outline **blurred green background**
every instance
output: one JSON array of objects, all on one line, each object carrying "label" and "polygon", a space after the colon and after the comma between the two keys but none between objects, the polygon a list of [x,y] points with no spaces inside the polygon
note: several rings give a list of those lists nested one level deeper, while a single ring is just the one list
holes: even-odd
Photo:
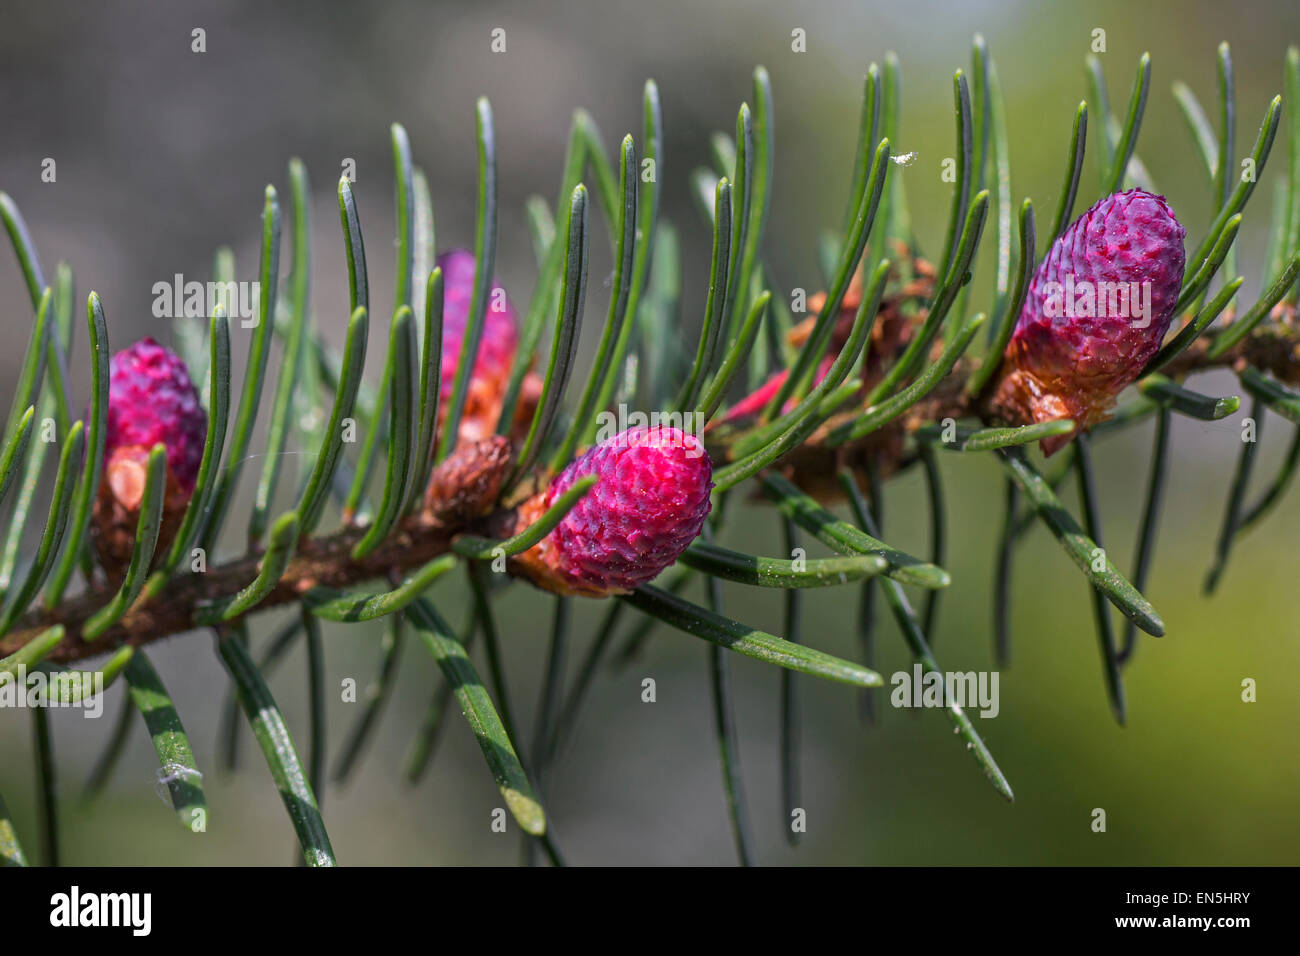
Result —
[{"label": "blurred green background", "polygon": [[[1054,208],[1074,106],[1086,93],[1083,65],[1094,28],[1105,29],[1111,103],[1122,108],[1139,53],[1150,50],[1155,70],[1139,154],[1197,242],[1210,218],[1210,195],[1169,87],[1182,78],[1213,111],[1217,42],[1230,41],[1237,67],[1238,153],[1248,151],[1269,98],[1281,89],[1283,51],[1300,37],[1296,3],[811,3],[288,3],[29,5],[0,32],[0,184],[23,208],[48,272],[61,257],[73,262],[82,299],[92,287],[104,297],[114,346],[171,332],[150,315],[154,281],[208,276],[213,248],[229,242],[246,277],[255,263],[262,185],[284,185],[288,157],[302,156],[315,182],[315,320],[330,339],[341,338],[347,290],[332,189],[344,157],[355,158],[377,312],[391,304],[392,222],[387,124],[403,121],[432,188],[440,244],[468,245],[473,237],[473,98],[486,93],[495,108],[502,178],[499,274],[516,301],[526,299],[535,277],[521,209],[532,192],[554,198],[572,108],[589,108],[610,144],[640,125],[640,84],[650,75],[661,85],[667,129],[663,213],[682,233],[686,262],[683,343],[691,343],[705,293],[708,235],[689,196],[688,171],[707,162],[710,131],[731,130],[754,64],[771,70],[776,96],[776,182],[766,250],[781,287],[817,288],[816,235],[842,217],[864,68],[894,49],[905,68],[901,150],[919,153],[903,174],[922,242],[939,246],[950,193],[938,166],[952,151],[951,71],[968,66],[972,34],[982,32],[998,65],[1007,102],[1014,196],[1034,198],[1042,229]],[[1009,806],[989,787],[940,712],[885,711],[877,727],[862,725],[852,690],[802,679],[806,840],[786,847],[777,758],[778,673],[751,660],[732,659],[745,778],[760,860],[772,864],[1296,864],[1300,642],[1294,615],[1294,543],[1300,530],[1295,496],[1243,541],[1215,598],[1200,594],[1239,442],[1237,416],[1215,424],[1178,420],[1162,535],[1148,593],[1169,626],[1166,639],[1142,638],[1128,676],[1130,726],[1118,729],[1107,712],[1087,586],[1048,534],[1036,529],[1016,558],[1013,666],[1001,675],[1001,715],[977,723],[1018,796]],[[639,662],[598,680],[547,801],[558,840],[573,863],[726,864],[734,860],[712,727],[705,645],[661,628]],[[62,796],[64,860],[80,864],[288,864],[293,835],[260,756],[245,731],[238,775],[216,767],[216,723],[227,682],[207,635],[195,634],[150,648],[197,748],[212,815],[206,836],[183,832],[154,795],[155,756],[139,725],[106,796],[86,807],[78,795],[124,693],[113,687],[103,721],[57,712],[53,724]],[[376,741],[354,779],[325,793],[325,819],[343,864],[507,864],[519,859],[518,837],[492,833],[489,812],[501,802],[471,735],[454,714],[431,774],[415,789],[400,782],[401,761],[439,679],[422,647],[412,640]],[[1002,493],[1001,472],[989,457],[942,458],[949,497],[952,588],[944,596],[934,650],[946,670],[992,668],[989,593]],[[1151,425],[1096,443],[1110,555],[1128,569],[1146,482]],[[550,627],[550,599],[517,585],[500,602],[514,710],[530,725]],[[28,715],[0,712],[0,783],[30,855],[39,847]],[[7,402],[32,316],[12,255],[0,254],[0,394]],[[821,648],[854,656],[855,588],[808,594],[806,635]],[[368,682],[377,661],[379,629],[326,625],[329,679]],[[888,487],[887,538],[898,547],[924,551],[929,530],[919,481],[909,476]],[[1281,138],[1241,232],[1247,296],[1256,291],[1268,209],[1284,150]],[[774,555],[782,547],[777,521],[767,509],[736,510],[726,544]],[[278,670],[272,686],[296,733],[305,734],[304,656],[300,647]],[[780,627],[780,594],[726,589],[729,611],[756,626]],[[601,234],[594,243],[588,339],[608,304],[608,249]],[[1291,426],[1268,418],[1256,476],[1271,476]],[[882,620],[880,670],[911,668],[891,621]],[[450,621],[462,620],[465,590],[458,578],[433,592]],[[333,700],[328,714],[335,753],[360,708]],[[574,662],[604,607],[581,602],[576,611]],[[1076,213],[1095,200],[1099,181],[1091,149]],[[986,242],[973,302],[986,309],[992,255]],[[1196,387],[1223,395],[1237,387],[1230,374],[1209,375]],[[507,52],[489,53],[490,31],[505,28]],[[639,702],[645,676],[657,681],[658,703]],[[1258,681],[1258,703],[1240,702],[1245,677]],[[791,52],[791,29],[807,30],[807,53]],[[193,28],[207,30],[207,53],[190,52]],[[57,182],[40,181],[43,158],[57,160]],[[74,360],[78,402],[87,395],[88,375]],[[1089,829],[1096,807],[1107,810],[1107,833]],[[260,647],[281,615],[271,614],[255,633]]]}]

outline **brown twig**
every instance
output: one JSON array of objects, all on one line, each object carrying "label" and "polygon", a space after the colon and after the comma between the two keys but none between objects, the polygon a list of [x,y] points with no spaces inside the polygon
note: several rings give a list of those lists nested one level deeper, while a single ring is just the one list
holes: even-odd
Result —
[{"label": "brown twig", "polygon": [[[68,633],[48,657],[52,662],[65,664],[108,652],[123,645],[142,646],[171,635],[195,629],[193,614],[205,603],[237,592],[257,576],[260,555],[248,555],[198,574],[175,577],[156,598],[133,606],[118,623],[93,642],[84,641],[80,632],[85,621],[112,598],[116,588],[106,584],[94,587],[51,611],[32,610],[19,621],[19,629],[0,639],[0,657],[9,655],[53,625],[63,625]],[[280,582],[250,614],[294,601],[313,586],[346,589],[402,575],[449,551],[454,537],[469,527],[442,525],[425,514],[408,518],[379,549],[358,562],[349,553],[365,530],[349,526],[332,535],[302,542]],[[834,477],[840,466],[864,467],[871,458],[886,478],[906,463],[906,437],[922,425],[948,418],[987,418],[987,409],[963,387],[978,363],[964,359],[931,394],[911,408],[898,421],[856,443],[832,449],[823,440],[829,429],[861,413],[859,409],[840,413],[779,464],[809,492],[834,499],[839,493]],[[1248,365],[1264,370],[1288,385],[1300,384],[1300,339],[1290,312],[1255,331],[1233,350],[1212,360],[1204,339],[1193,344],[1163,371],[1175,379],[1217,367],[1240,368]],[[476,523],[473,530],[498,530],[513,524],[511,510],[500,510]],[[726,460],[728,441],[709,447],[715,460]]]},{"label": "brown twig", "polygon": [[[81,630],[85,621],[112,598],[117,588],[107,584],[96,586],[51,611],[31,611],[20,620],[20,629],[0,639],[0,658],[12,653],[49,627],[63,624],[67,634],[47,659],[57,663],[68,663],[113,650],[125,644],[141,646],[170,635],[194,629],[193,613],[205,603],[237,592],[256,577],[261,556],[251,555],[217,566],[204,573],[174,577],[155,599],[137,603],[111,628],[91,643],[83,640]],[[295,601],[313,586],[348,588],[395,573],[407,572],[450,550],[452,532],[423,517],[411,517],[374,552],[358,562],[349,553],[366,529],[349,527],[327,537],[303,541],[278,584],[253,612]]]}]

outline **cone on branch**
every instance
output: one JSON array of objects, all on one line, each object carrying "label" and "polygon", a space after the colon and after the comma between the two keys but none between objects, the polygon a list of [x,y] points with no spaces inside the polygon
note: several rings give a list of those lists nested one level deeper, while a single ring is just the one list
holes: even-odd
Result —
[{"label": "cone on branch", "polygon": [[[1085,430],[1107,418],[1119,393],[1136,379],[1159,348],[1171,323],[1183,278],[1185,230],[1164,198],[1138,188],[1104,197],[1058,236],[1032,279],[1026,299],[1005,354],[990,408],[1006,424],[1023,425],[1068,418],[1076,422],[1076,431]],[[1042,449],[1049,456],[1073,439],[1073,433],[1044,439]]]},{"label": "cone on branch", "polygon": [[[519,344],[518,315],[505,289],[494,280],[490,287],[481,337],[458,430],[458,442],[477,442],[494,434],[503,407],[506,389]],[[475,255],[466,249],[453,249],[438,255],[437,264],[443,271],[444,308],[441,356],[442,370],[438,424],[440,428],[445,420],[453,389],[471,306],[475,273]],[[530,370],[525,379],[512,423],[512,433],[527,428],[540,393],[541,379]]]},{"label": "cone on branch", "polygon": [[557,594],[601,597],[628,592],[658,576],[698,535],[711,508],[712,465],[701,440],[676,428],[659,426],[631,428],[598,444],[567,466],[547,487],[526,501],[517,511],[520,529],[532,523],[578,480],[594,473],[600,480],[547,537],[536,546],[512,559],[512,569],[542,588]]},{"label": "cone on branch", "polygon": [[164,556],[179,527],[192,494],[202,458],[208,418],[182,358],[148,336],[111,358],[104,469],[94,505],[91,529],[94,546],[110,581],[122,578],[133,551],[150,450],[157,442],[166,446],[166,480],[161,523],[155,553],[155,563]]}]

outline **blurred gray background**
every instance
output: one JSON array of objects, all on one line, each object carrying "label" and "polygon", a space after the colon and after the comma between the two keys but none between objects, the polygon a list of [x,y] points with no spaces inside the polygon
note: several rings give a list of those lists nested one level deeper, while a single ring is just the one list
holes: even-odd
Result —
[{"label": "blurred gray background", "polygon": [[[1007,98],[1014,196],[1035,199],[1041,229],[1054,209],[1074,106],[1086,95],[1083,63],[1094,28],[1107,30],[1110,100],[1122,109],[1139,53],[1150,50],[1155,72],[1138,152],[1197,242],[1210,218],[1209,192],[1169,88],[1183,78],[1213,111],[1216,43],[1230,40],[1237,67],[1238,153],[1248,151],[1269,97],[1281,90],[1283,51],[1300,39],[1300,10],[1294,2],[1134,4],[677,2],[644,3],[5,3],[0,41],[0,186],[21,206],[49,274],[60,258],[73,263],[80,300],[92,288],[103,296],[114,348],[171,330],[151,315],[154,282],[207,277],[216,245],[233,245],[243,278],[254,278],[263,185],[285,188],[287,159],[302,156],[313,179],[314,321],[335,341],[346,319],[346,278],[333,189],[344,157],[354,158],[377,314],[391,305],[393,216],[388,124],[402,121],[431,183],[440,247],[472,242],[475,96],[488,95],[495,111],[500,167],[500,277],[517,302],[528,299],[535,276],[522,205],[533,192],[554,199],[572,109],[588,108],[611,146],[639,125],[642,82],[655,77],[665,105],[664,216],[679,228],[686,258],[683,342],[692,343],[705,292],[708,236],[688,192],[689,170],[708,163],[711,131],[731,131],[756,63],[770,69],[776,94],[776,182],[765,250],[781,285],[817,288],[816,235],[840,220],[851,167],[863,70],[895,49],[905,69],[901,151],[917,151],[917,164],[902,170],[922,242],[939,246],[950,192],[937,170],[952,148],[951,73],[969,64],[972,34],[986,36]],[[744,770],[760,859],[769,863],[962,863],[1293,864],[1298,860],[1296,722],[1300,643],[1294,619],[1294,545],[1300,526],[1295,497],[1243,541],[1214,600],[1199,593],[1239,443],[1236,417],[1214,424],[1179,420],[1162,538],[1148,592],[1169,627],[1164,640],[1143,639],[1128,675],[1130,727],[1119,730],[1107,714],[1087,588],[1051,538],[1036,530],[1017,557],[1014,666],[1001,675],[1001,716],[978,725],[1018,794],[1008,806],[987,785],[940,713],[886,711],[874,729],[859,723],[853,691],[804,679],[804,795],[809,831],[800,849],[785,846],[777,758],[778,674],[747,659],[733,660]],[[548,801],[557,838],[573,863],[729,864],[734,859],[712,729],[704,645],[660,629],[645,656],[620,676],[601,675]],[[105,798],[87,807],[77,797],[123,693],[114,687],[104,721],[59,713],[53,723],[65,812],[64,857],[71,864],[284,864],[292,860],[292,832],[259,754],[245,732],[241,772],[231,778],[215,766],[216,719],[227,682],[207,636],[194,633],[150,650],[192,734],[213,814],[207,835],[184,833],[153,795],[154,755],[140,726]],[[454,714],[432,772],[416,789],[400,782],[401,761],[438,679],[424,649],[412,640],[375,745],[351,783],[325,793],[325,819],[343,864],[513,863],[518,839],[491,833],[489,812],[501,802],[470,733]],[[991,668],[989,590],[1002,487],[994,461],[946,455],[952,578],[933,643],[946,670]],[[1126,569],[1144,496],[1150,425],[1097,445],[1108,544]],[[502,599],[506,658],[516,711],[528,726],[544,662],[551,601],[519,585]],[[28,716],[0,713],[0,785],[31,854],[38,849]],[[0,253],[0,394],[7,403],[32,316],[12,255]],[[855,589],[809,594],[807,635],[829,651],[854,656]],[[326,626],[329,680],[369,680],[378,657],[378,628]],[[923,550],[928,532],[920,487],[912,477],[890,486],[887,537],[899,547]],[[1256,290],[1268,208],[1285,149],[1281,137],[1241,233],[1247,295]],[[759,509],[737,514],[728,544],[775,555],[782,546],[775,518]],[[301,742],[306,731],[302,649],[279,670],[272,686]],[[778,626],[780,595],[726,590],[731,612],[757,626]],[[608,305],[608,247],[598,229],[593,246],[588,338]],[[1290,427],[1271,417],[1256,474],[1271,477]],[[911,668],[901,638],[883,621],[880,669]],[[360,708],[333,701],[328,712],[334,752]],[[604,607],[582,603],[575,620],[578,656]],[[434,591],[452,622],[462,619],[460,580]],[[1077,212],[1097,198],[1097,174],[1090,150]],[[986,243],[973,301],[985,309],[992,255]],[[657,679],[658,704],[640,703],[640,680]],[[1242,678],[1259,681],[1258,703],[1240,703]],[[1210,375],[1198,388],[1233,390],[1232,376]],[[1107,809],[1108,833],[1089,830],[1094,807]],[[88,374],[74,361],[78,403],[87,396]],[[791,52],[793,28],[807,30],[808,52]],[[206,54],[190,52],[193,28],[206,30]],[[57,161],[57,182],[40,181],[42,159]],[[506,30],[506,53],[488,50],[495,27]]]}]

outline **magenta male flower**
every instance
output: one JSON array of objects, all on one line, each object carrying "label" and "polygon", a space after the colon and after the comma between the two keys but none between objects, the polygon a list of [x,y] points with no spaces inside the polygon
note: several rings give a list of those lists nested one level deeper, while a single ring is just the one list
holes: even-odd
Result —
[{"label": "magenta male flower", "polygon": [[[1081,431],[1107,418],[1118,393],[1134,381],[1159,348],[1171,322],[1185,269],[1184,229],[1163,197],[1137,189],[1106,196],[1066,229],[1054,243],[1032,279],[1021,314],[1006,351],[992,408],[997,416],[1016,425],[1070,418]],[[1046,439],[1041,446],[1049,455],[1070,441],[1073,434]]]},{"label": "magenta male flower", "polygon": [[155,554],[161,554],[173,538],[192,494],[203,453],[208,420],[183,360],[149,336],[113,356],[110,362],[104,472],[95,505],[93,531],[98,552],[111,577],[124,569],[132,550],[150,450],[157,442],[165,445],[167,466],[163,519]]},{"label": "magenta male flower", "polygon": [[208,420],[185,364],[180,357],[148,336],[129,347],[115,354],[110,361],[109,405],[107,414],[106,455],[130,448],[142,448],[146,454],[159,441],[167,447],[168,472],[187,495],[193,489],[202,457]]},{"label": "magenta male flower", "polygon": [[549,485],[519,509],[519,528],[530,524],[578,480],[593,473],[600,479],[546,538],[533,548],[514,559],[515,568],[539,586],[555,593],[598,597],[627,592],[654,578],[677,558],[697,536],[710,509],[712,466],[701,440],[672,427],[632,428],[599,444],[568,465]]}]

